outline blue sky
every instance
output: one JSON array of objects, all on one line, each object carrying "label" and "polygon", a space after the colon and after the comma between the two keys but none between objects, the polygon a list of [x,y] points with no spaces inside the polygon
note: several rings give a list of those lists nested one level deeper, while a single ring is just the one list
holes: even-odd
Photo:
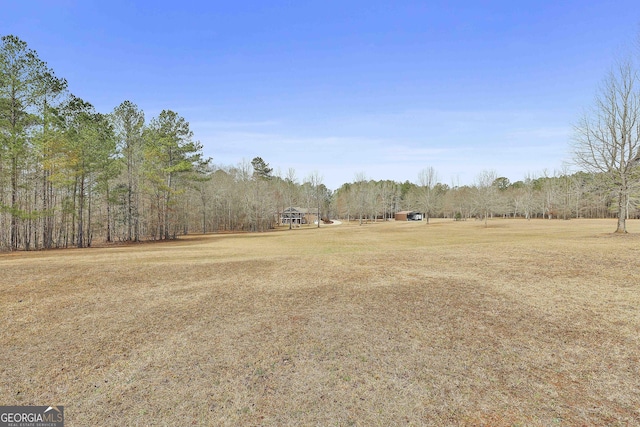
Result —
[{"label": "blue sky", "polygon": [[98,2],[77,0],[37,1],[4,1],[0,18],[0,34],[14,34],[26,41],[55,72],[69,81],[70,90],[106,114],[127,98],[144,110],[148,121],[164,109],[172,109],[190,122],[195,138],[203,143],[205,154],[221,165],[234,165],[259,155],[283,173],[294,167],[300,180],[317,170],[332,190],[363,172],[370,179],[416,180],[420,170],[432,166],[444,184],[470,184],[482,170],[491,170],[516,182],[529,174],[553,173],[571,158],[569,147],[572,126],[584,109],[591,106],[596,89],[617,56],[632,49],[640,27],[640,9],[635,1],[266,1],[224,2],[210,1]]}]

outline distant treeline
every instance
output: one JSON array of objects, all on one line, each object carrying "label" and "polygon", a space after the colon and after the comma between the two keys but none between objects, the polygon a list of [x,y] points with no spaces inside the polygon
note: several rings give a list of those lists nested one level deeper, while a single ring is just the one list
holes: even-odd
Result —
[{"label": "distant treeline", "polygon": [[361,176],[333,193],[324,186],[316,173],[299,182],[291,168],[284,177],[274,173],[266,162],[258,157],[236,166],[217,166],[203,156],[201,144],[194,139],[188,122],[176,112],[167,109],[147,122],[143,111],[130,101],[124,101],[108,114],[96,112],[92,104],[69,93],[66,79],[57,76],[25,42],[14,36],[3,36],[0,45],[0,250],[28,250],[67,247],[88,247],[96,242],[135,241],[154,239],[171,239],[190,232],[245,231],[263,231],[274,227],[279,219],[277,213],[289,206],[317,207],[327,217],[370,219],[389,218],[395,211],[410,209],[427,213],[429,217],[441,216],[461,219],[489,215],[557,218],[610,216],[611,194],[596,176],[582,173],[528,179],[514,183],[489,173],[474,186],[451,187],[428,179],[420,179],[418,184],[367,180]]},{"label": "distant treeline", "polygon": [[[566,219],[577,218],[615,218],[615,196],[604,181],[594,175],[581,172],[570,174],[556,174],[552,176],[534,177],[511,183],[508,178],[496,176],[494,172],[485,171],[473,185],[453,186],[437,182],[432,185],[422,185],[410,182],[399,183],[392,181],[362,181],[346,184],[336,191],[331,200],[332,214],[344,218],[374,220],[384,218],[392,218],[394,213],[403,210],[411,210],[425,214],[425,220],[435,217],[463,220],[472,218],[483,219],[494,217]],[[629,214],[635,218],[639,213],[632,207]]]}]

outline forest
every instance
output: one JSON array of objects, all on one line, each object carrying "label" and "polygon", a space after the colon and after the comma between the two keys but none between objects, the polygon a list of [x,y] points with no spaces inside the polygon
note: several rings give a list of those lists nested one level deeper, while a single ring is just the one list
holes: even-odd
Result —
[{"label": "forest", "polygon": [[354,180],[331,192],[323,183],[320,171],[298,178],[294,169],[274,172],[267,161],[256,155],[251,162],[242,161],[236,165],[217,165],[203,155],[203,146],[194,136],[188,121],[177,112],[167,109],[151,119],[132,101],[126,100],[109,112],[97,112],[91,103],[72,94],[65,79],[58,76],[24,41],[13,35],[2,36],[0,47],[0,250],[7,251],[91,246],[104,243],[170,239],[190,233],[269,230],[277,226],[278,213],[290,206],[313,207],[319,209],[323,218],[357,219],[361,222],[385,220],[399,210],[415,210],[425,213],[426,218],[441,217],[459,220],[495,217],[566,219],[617,217],[616,200],[625,202],[625,218],[637,217],[635,192],[626,183],[624,198],[617,198],[606,172],[572,172],[567,168],[512,182],[493,171],[483,171],[472,185],[449,185],[439,181],[437,171],[427,165],[414,181],[369,180],[364,173],[354,173]]}]

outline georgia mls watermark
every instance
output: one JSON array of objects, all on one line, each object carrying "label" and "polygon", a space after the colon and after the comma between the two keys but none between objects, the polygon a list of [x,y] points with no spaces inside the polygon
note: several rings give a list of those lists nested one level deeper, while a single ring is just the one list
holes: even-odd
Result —
[{"label": "georgia mls watermark", "polygon": [[64,427],[64,406],[0,406],[0,427]]}]

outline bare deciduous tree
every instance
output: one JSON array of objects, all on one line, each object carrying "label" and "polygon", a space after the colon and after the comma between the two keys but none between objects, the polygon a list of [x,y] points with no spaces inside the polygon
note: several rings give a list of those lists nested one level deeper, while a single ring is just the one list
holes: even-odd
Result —
[{"label": "bare deciduous tree", "polygon": [[426,216],[426,222],[428,223],[436,207],[438,200],[438,194],[435,188],[438,178],[437,173],[433,167],[429,167],[420,171],[418,177],[418,183],[420,187],[420,196],[418,202],[420,208]]},{"label": "bare deciduous tree", "polygon": [[497,177],[495,171],[490,171],[484,170],[477,176],[476,181],[475,206],[478,214],[484,219],[485,227],[488,226],[488,217],[493,214],[494,209],[498,195],[498,189],[494,184]]},{"label": "bare deciduous tree", "polygon": [[626,233],[626,222],[629,196],[636,179],[634,179],[640,159],[640,92],[637,69],[629,58],[618,63],[605,79],[595,99],[595,104],[574,127],[573,145],[575,163],[590,172],[600,174],[605,178],[610,190],[616,193],[618,222],[616,233]]},{"label": "bare deciduous tree", "polygon": [[369,187],[365,172],[358,172],[355,176],[353,186],[355,192],[353,193],[356,207],[357,207],[359,216],[359,224],[362,225],[364,215],[367,210],[369,205],[368,192]]},{"label": "bare deciduous tree", "polygon": [[310,173],[305,182],[309,183],[312,193],[312,199],[317,208],[317,226],[319,229],[322,216],[321,208],[323,197],[322,199],[321,188],[323,178],[318,171],[314,171]]},{"label": "bare deciduous tree", "polygon": [[[287,174],[283,181],[286,206],[286,208],[292,207],[297,198],[298,188],[298,183],[295,169],[291,167],[287,170]],[[292,221],[293,220],[289,219],[288,224],[290,229],[292,229]]]}]

